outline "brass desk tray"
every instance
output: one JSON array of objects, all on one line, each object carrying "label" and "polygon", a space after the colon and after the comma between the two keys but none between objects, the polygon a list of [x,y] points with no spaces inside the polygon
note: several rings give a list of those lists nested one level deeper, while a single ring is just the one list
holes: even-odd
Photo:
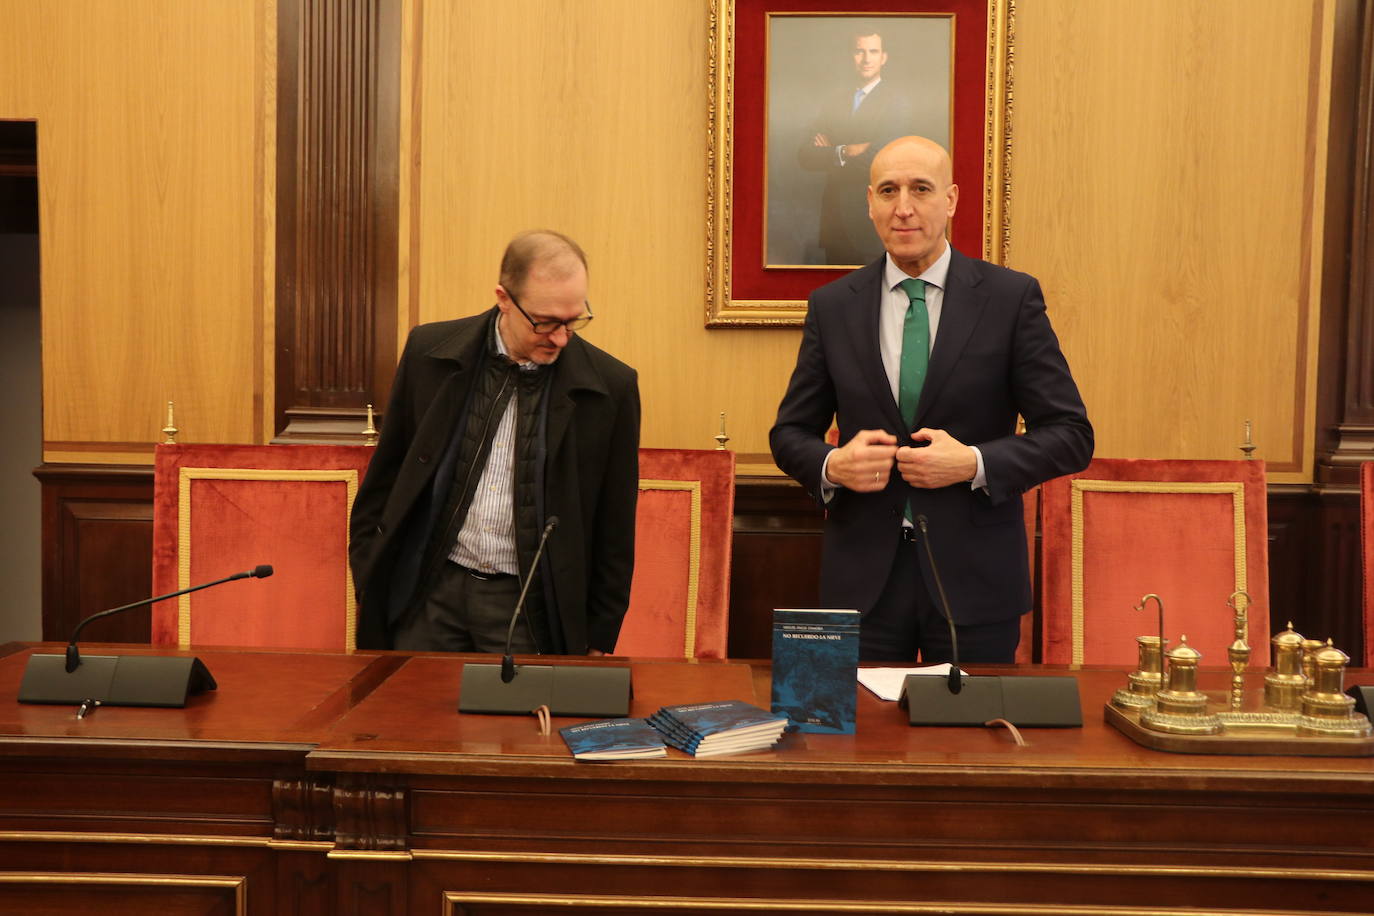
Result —
[{"label": "brass desk tray", "polygon": [[[1141,726],[1139,709],[1122,710],[1108,702],[1103,709],[1105,721],[1142,746],[1169,752],[1199,754],[1310,756],[1374,756],[1374,737],[1341,737],[1298,734],[1297,715],[1283,716],[1267,712],[1216,712],[1223,723],[1220,734],[1170,734]],[[1224,705],[1224,698],[1217,698],[1217,706]]]}]

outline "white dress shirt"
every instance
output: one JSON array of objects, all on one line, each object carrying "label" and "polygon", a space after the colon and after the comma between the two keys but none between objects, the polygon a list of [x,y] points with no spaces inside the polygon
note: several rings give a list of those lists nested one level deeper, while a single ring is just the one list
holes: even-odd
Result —
[{"label": "white dress shirt", "polygon": [[[943,305],[943,298],[951,257],[951,247],[947,242],[942,253],[919,277],[913,278],[896,265],[890,254],[886,255],[883,289],[880,301],[879,328],[879,349],[894,401],[899,403],[899,375],[905,316],[910,304],[910,298],[900,284],[907,279],[918,279],[925,282],[925,299],[929,324],[929,346],[933,352]],[[971,445],[978,466],[970,485],[976,489],[986,486],[985,470],[980,449]],[[836,485],[824,474],[832,450],[826,456],[822,471],[822,483],[833,489]],[[899,446],[912,444],[908,442],[898,442]],[[824,494],[828,501],[829,489]]]}]

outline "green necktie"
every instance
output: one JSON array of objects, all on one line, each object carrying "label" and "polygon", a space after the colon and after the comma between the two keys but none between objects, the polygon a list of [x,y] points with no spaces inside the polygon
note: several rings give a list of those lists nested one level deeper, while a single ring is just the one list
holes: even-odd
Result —
[{"label": "green necktie", "polygon": [[898,388],[898,404],[901,415],[908,431],[914,426],[917,408],[927,369],[929,354],[929,321],[925,298],[925,282],[918,279],[905,279],[899,284],[909,297],[909,306],[906,312],[903,331]]}]

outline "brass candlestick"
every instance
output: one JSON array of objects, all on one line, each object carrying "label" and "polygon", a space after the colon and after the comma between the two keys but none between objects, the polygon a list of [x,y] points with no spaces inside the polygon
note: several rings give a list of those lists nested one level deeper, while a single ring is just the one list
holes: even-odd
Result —
[{"label": "brass candlestick", "polygon": [[[1234,612],[1235,639],[1228,649],[1228,657],[1233,671],[1231,687],[1230,709],[1234,712],[1238,712],[1242,709],[1244,688],[1244,672],[1248,665],[1251,655],[1251,648],[1246,639],[1248,631],[1248,608],[1251,603],[1250,595],[1242,589],[1234,592],[1228,597],[1227,604]],[[1238,596],[1244,596],[1244,602],[1239,604],[1236,600]]]},{"label": "brass candlestick", "polygon": [[730,438],[726,433],[726,413],[722,410],[719,415],[720,422],[719,433],[713,437],[717,443],[716,450],[724,450]]}]

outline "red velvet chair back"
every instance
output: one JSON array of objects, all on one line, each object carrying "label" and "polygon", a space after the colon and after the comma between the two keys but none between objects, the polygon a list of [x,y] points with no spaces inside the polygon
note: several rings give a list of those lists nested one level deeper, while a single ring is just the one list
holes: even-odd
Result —
[{"label": "red velvet chair back", "polygon": [[639,453],[640,482],[636,530],[636,558],[630,605],[616,648],[617,654],[654,657],[721,658],[726,656],[735,470],[735,453],[725,450],[643,449]]},{"label": "red velvet chair back", "polygon": [[266,564],[275,567],[271,578],[233,582],[153,605],[153,643],[160,645],[205,645],[352,650],[355,644],[356,605],[347,557],[349,512],[373,450],[367,446],[312,446],[160,445],[155,456],[153,562],[153,593],[167,593]]},{"label": "red velvet chair back", "polygon": [[1360,477],[1361,489],[1361,524],[1363,603],[1364,667],[1374,667],[1374,462],[1367,462],[1361,465]]},{"label": "red velvet chair back", "polygon": [[1233,613],[1225,602],[1236,589],[1252,596],[1247,633],[1252,665],[1267,664],[1271,631],[1268,597],[1267,510],[1264,462],[1260,461],[1203,461],[1095,459],[1085,471],[1046,482],[1041,489],[1041,589],[1043,662],[1054,664],[1136,664],[1136,636],[1158,633],[1158,612],[1152,601],[1144,612],[1132,610],[1148,592],[1163,598],[1165,637],[1172,648],[1184,634],[1203,655],[1203,666],[1227,666],[1226,648],[1234,641]]}]

